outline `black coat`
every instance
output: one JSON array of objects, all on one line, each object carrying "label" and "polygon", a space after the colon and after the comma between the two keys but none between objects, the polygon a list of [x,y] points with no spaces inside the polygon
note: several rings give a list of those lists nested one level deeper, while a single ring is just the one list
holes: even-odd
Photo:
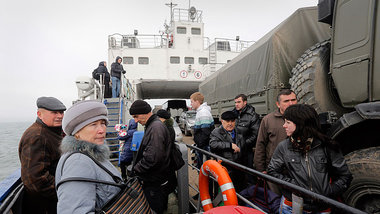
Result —
[{"label": "black coat", "polygon": [[122,58],[118,56],[116,59],[116,61],[112,63],[111,68],[111,76],[114,77],[118,77],[116,78],[121,79],[121,73],[125,74],[126,72],[123,68],[123,66],[122,65],[118,63],[118,59],[120,59]]},{"label": "black coat", "polygon": [[148,120],[145,126],[145,130],[143,138],[136,156],[133,162],[134,163],[133,168],[135,174],[139,176],[143,181],[145,185],[159,185],[163,183],[168,180],[168,175],[174,173],[174,170],[170,168],[170,156],[174,143],[171,142],[168,129],[165,126],[158,118],[156,115],[152,115]]},{"label": "black coat", "polygon": [[247,149],[251,149],[255,146],[260,125],[259,115],[255,112],[255,110],[253,106],[247,104],[245,108],[244,107],[240,113],[236,110],[237,109],[232,110],[239,114],[238,115],[238,119],[236,121],[236,127],[243,136],[245,140]]},{"label": "black coat", "polygon": [[[320,140],[316,139],[312,142],[311,149],[305,154],[293,147],[290,140],[286,139],[277,146],[268,167],[268,174],[277,178],[291,183],[325,196],[334,198],[334,197],[342,194],[347,189],[351,182],[352,176],[341,152],[337,152],[323,144]],[[304,209],[312,211],[316,210],[320,210],[326,206],[324,205],[319,205],[309,199],[304,198]],[[291,200],[291,192],[284,188],[283,193],[286,198]],[[332,182],[330,185],[330,178],[332,178]]]},{"label": "black coat", "polygon": [[[235,127],[235,141],[233,140],[231,136],[223,127],[224,126],[220,126],[212,131],[210,137],[210,146],[211,152],[212,152],[220,156],[232,161],[239,163],[241,163],[242,159],[242,152],[245,148],[245,143],[243,137]],[[240,148],[241,152],[235,154],[232,148],[232,143],[234,143]]]},{"label": "black coat", "polygon": [[100,80],[100,75],[102,75],[104,79],[103,80],[104,83],[109,83],[110,81],[110,75],[108,71],[107,67],[104,66],[104,62],[100,62],[98,68],[94,70],[93,74],[93,78],[97,80]]}]

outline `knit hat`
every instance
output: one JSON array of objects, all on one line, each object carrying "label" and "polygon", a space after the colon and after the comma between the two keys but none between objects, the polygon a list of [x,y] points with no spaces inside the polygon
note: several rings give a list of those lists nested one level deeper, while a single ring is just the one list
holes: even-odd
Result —
[{"label": "knit hat", "polygon": [[171,114],[167,111],[163,109],[159,109],[161,110],[158,110],[156,114],[157,114],[157,116],[161,118],[168,119],[171,117]]},{"label": "knit hat", "polygon": [[66,109],[65,105],[59,100],[57,98],[53,97],[39,97],[36,102],[38,108],[42,108],[46,109],[50,111],[65,111]]},{"label": "knit hat", "polygon": [[235,120],[237,118],[237,114],[235,112],[231,111],[224,111],[226,112],[222,113],[221,118],[223,120]]},{"label": "knit hat", "polygon": [[136,100],[131,106],[129,110],[130,114],[130,115],[145,114],[149,114],[147,113],[151,112],[151,106],[146,102],[142,100]]},{"label": "knit hat", "polygon": [[77,102],[66,111],[62,123],[62,128],[66,135],[74,135],[80,130],[87,125],[93,122],[101,119],[105,120],[108,126],[108,117],[107,119],[108,112],[106,107],[104,104],[94,100],[87,100],[85,101]]}]

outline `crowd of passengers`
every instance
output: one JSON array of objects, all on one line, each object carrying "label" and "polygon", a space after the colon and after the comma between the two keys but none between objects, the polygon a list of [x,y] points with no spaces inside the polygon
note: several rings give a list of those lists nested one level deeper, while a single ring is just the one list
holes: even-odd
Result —
[{"label": "crowd of passengers", "polygon": [[[134,154],[129,151],[121,151],[120,161],[121,173],[109,160],[110,149],[105,143],[108,111],[105,105],[96,101],[85,101],[77,102],[67,110],[63,103],[54,97],[40,97],[37,101],[37,120],[24,132],[19,145],[19,155],[21,163],[21,177],[25,187],[22,209],[24,213],[93,213],[100,209],[120,191],[118,187],[102,184],[74,181],[62,183],[62,180],[73,177],[115,182],[113,176],[123,181],[132,176],[139,176],[145,197],[154,213],[164,213],[167,208],[168,195],[176,189],[176,174],[171,162],[171,153],[174,146],[174,132],[170,115],[167,111],[161,110],[153,114],[149,103],[138,99],[131,105],[129,112],[133,118],[128,125],[127,133],[118,139],[125,141],[124,149],[129,147],[138,122],[146,128],[138,151]],[[261,172],[325,196],[335,199],[345,191],[350,184],[352,177],[337,143],[322,133],[317,112],[310,105],[298,104],[296,94],[287,88],[278,93],[276,102],[277,110],[260,119],[254,108],[247,103],[247,98],[243,93],[235,96],[235,109],[221,113],[221,125],[215,128],[210,106],[204,101],[204,97],[199,91],[190,96],[191,106],[196,112],[193,138],[197,147]],[[237,192],[257,182],[255,178],[225,164]],[[292,192],[268,181],[269,189],[282,196],[279,213],[292,213]],[[331,209],[325,205],[316,203],[305,197],[303,204],[303,213],[330,213]],[[203,155],[197,151],[196,167],[201,168],[203,161]],[[131,164],[131,170],[127,176],[125,167]],[[100,161],[101,168],[95,163]],[[102,169],[106,168],[109,173]]]}]

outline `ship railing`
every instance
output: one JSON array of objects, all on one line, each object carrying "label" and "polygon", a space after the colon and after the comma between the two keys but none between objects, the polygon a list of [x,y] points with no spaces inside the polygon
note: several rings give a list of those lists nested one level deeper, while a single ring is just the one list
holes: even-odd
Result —
[{"label": "ship railing", "polygon": [[167,48],[169,39],[168,36],[161,34],[163,35],[153,34],[140,34],[136,35],[134,34],[126,35],[118,34],[108,35],[108,39],[109,47],[110,49],[127,48],[138,48],[142,49],[147,48]]},{"label": "ship railing", "polygon": [[189,22],[202,23],[202,16],[203,12],[200,10],[193,11],[195,12],[191,14],[189,9],[185,9],[175,8],[174,7],[171,20],[178,21],[185,21]]},{"label": "ship railing", "polygon": [[243,51],[247,49],[253,44],[256,42],[254,41],[245,41],[237,39],[217,38],[211,40],[205,36],[204,41],[204,49],[212,51],[223,51],[236,52],[238,53]]},{"label": "ship railing", "polygon": [[[203,158],[205,159],[206,155],[212,157],[213,159],[220,160],[226,164],[233,167],[233,168],[254,176],[261,179],[274,183],[283,188],[285,188],[305,198],[313,199],[313,201],[325,204],[332,208],[334,210],[341,211],[338,213],[366,214],[362,211],[335,200],[308,190],[301,187],[284,181],[273,177],[267,174],[262,173],[253,169],[249,168],[219,156],[205,150],[200,149],[195,146],[184,144],[187,147],[192,150],[196,150],[203,154]],[[250,206],[256,209],[260,210],[260,208],[253,204],[241,195],[237,193],[238,198],[242,200]],[[200,212],[200,197],[198,196],[197,204],[194,204],[191,200],[190,203],[193,207],[197,209],[197,213]],[[194,170],[199,174],[199,169],[194,166],[190,163],[188,163],[188,167],[190,167]],[[198,193],[200,193],[198,189],[189,183],[189,187]],[[216,179],[212,178],[214,181]]]},{"label": "ship railing", "polygon": [[134,101],[135,97],[135,92],[132,85],[129,80],[129,79],[126,78],[124,74],[122,75],[121,84],[121,91],[120,96],[125,98],[130,101]]}]

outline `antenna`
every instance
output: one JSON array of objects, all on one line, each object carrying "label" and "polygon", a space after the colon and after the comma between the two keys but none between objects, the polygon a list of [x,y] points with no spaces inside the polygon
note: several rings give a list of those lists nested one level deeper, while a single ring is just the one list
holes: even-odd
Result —
[{"label": "antenna", "polygon": [[173,8],[177,6],[179,4],[173,4],[172,1],[169,3],[164,4],[169,7],[170,7],[170,18],[171,16],[170,20],[170,24],[172,24],[174,20],[173,13]]}]

